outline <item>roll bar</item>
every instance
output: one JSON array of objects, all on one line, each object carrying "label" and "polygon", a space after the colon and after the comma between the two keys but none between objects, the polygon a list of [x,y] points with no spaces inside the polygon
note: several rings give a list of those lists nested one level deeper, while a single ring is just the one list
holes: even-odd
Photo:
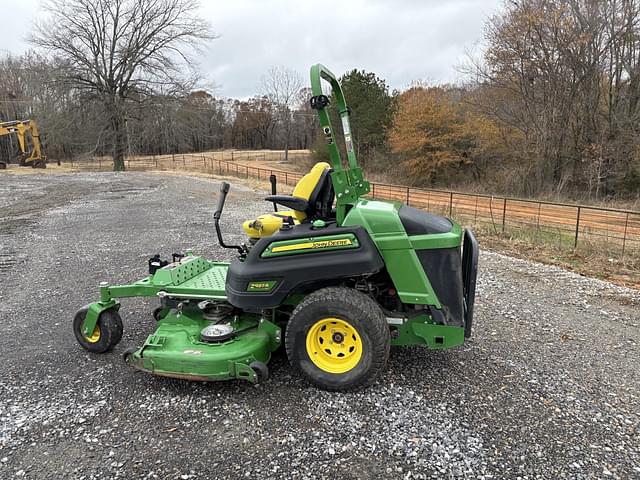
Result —
[{"label": "roll bar", "polygon": [[[349,117],[350,113],[340,84],[333,73],[320,63],[311,67],[310,73],[312,93],[311,107],[317,110],[320,122],[321,130],[327,144],[333,171],[331,175],[333,185],[336,195],[336,210],[337,224],[341,224],[350,207],[354,205],[362,195],[366,195],[370,190],[369,182],[364,180],[362,171],[358,164],[354,149]],[[330,85],[337,101],[337,108],[341,120],[347,156],[347,169],[343,164],[339,149],[336,142],[329,114],[326,108],[330,104],[329,97],[322,93],[322,80],[327,81]]]}]

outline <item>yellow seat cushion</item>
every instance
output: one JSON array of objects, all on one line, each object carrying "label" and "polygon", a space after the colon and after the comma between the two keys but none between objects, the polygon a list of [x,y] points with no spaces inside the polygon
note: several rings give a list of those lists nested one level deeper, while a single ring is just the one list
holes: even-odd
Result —
[{"label": "yellow seat cushion", "polygon": [[[288,217],[292,217],[295,224],[299,224],[307,218],[306,211],[288,210],[259,215],[255,220],[248,220],[243,223],[243,229],[250,238],[255,239],[267,237],[278,231],[281,227],[284,219]],[[301,198],[308,201],[316,188],[325,170],[330,169],[330,165],[326,162],[319,162],[314,165],[310,171],[301,178],[296,185],[292,193],[293,197]]]},{"label": "yellow seat cushion", "polygon": [[243,229],[248,236],[255,239],[260,238],[267,237],[278,231],[280,229],[285,218],[290,217],[294,219],[294,224],[300,223],[296,218],[293,210],[287,210],[289,211],[276,212],[260,215],[254,220],[248,220],[243,223]]},{"label": "yellow seat cushion", "polygon": [[[301,198],[308,201],[309,200],[321,177],[325,170],[332,168],[327,162],[317,162],[312,168],[309,173],[305,174],[296,185],[291,196]],[[306,218],[306,214],[307,213],[293,210],[295,218],[301,223]]]}]

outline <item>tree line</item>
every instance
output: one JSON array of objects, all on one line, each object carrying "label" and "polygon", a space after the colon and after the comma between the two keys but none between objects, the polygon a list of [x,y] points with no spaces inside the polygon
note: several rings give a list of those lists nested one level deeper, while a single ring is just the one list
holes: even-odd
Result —
[{"label": "tree line", "polygon": [[[601,199],[638,195],[640,183],[640,0],[512,0],[487,21],[481,54],[461,67],[465,80],[458,85],[436,85],[417,81],[402,91],[391,91],[385,80],[374,73],[355,69],[342,75],[341,82],[350,106],[356,153],[366,169],[403,183],[463,188],[530,196],[549,195]],[[322,136],[317,134],[316,114],[309,106],[310,92],[299,74],[281,66],[264,73],[255,96],[247,99],[221,98],[204,86],[203,79],[191,66],[200,45],[216,38],[206,23],[197,17],[197,2],[190,0],[48,0],[49,23],[37,26],[31,38],[36,50],[0,61],[0,113],[5,120],[33,116],[40,121],[49,156],[64,158],[85,154],[113,156],[115,168],[124,167],[123,155],[179,153],[224,148],[255,149],[312,149],[317,159],[327,158]],[[335,128],[341,128],[334,111]]]},{"label": "tree line", "polygon": [[[364,76],[353,86],[354,72],[343,77],[347,99],[358,98],[364,84],[372,97],[355,109],[354,124],[379,134],[374,151],[368,150],[370,168],[399,174],[405,181],[420,185],[439,185],[529,196],[572,196],[577,198],[604,199],[616,197],[639,197],[640,186],[640,0],[511,0],[503,5],[502,10],[487,21],[482,56],[470,59],[461,69],[467,79],[459,85],[430,85],[417,81],[403,92],[390,92],[381,79],[369,84]],[[367,123],[372,117],[379,119],[374,126]]]},{"label": "tree line", "polygon": [[[122,139],[115,156],[193,152],[230,148],[243,149],[307,149],[311,147],[316,127],[315,113],[308,107],[309,91],[301,87],[285,107],[268,92],[245,99],[220,98],[203,89],[187,89],[183,92],[163,94],[159,92],[131,95],[123,103],[124,115]],[[77,89],[73,84],[59,79],[60,72],[67,68],[65,60],[57,57],[48,58],[34,50],[19,56],[7,56],[0,60],[0,121],[31,118],[36,118],[42,127],[42,137],[48,157],[64,160],[85,156],[112,156],[114,152],[114,137],[116,133],[110,120],[109,107],[94,92]],[[17,147],[15,139],[3,136],[0,140],[0,156],[8,158],[14,155]]]}]

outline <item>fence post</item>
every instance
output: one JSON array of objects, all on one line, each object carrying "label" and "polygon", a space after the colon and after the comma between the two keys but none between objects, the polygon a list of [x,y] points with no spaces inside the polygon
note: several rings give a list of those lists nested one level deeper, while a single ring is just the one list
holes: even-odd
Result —
[{"label": "fence post", "polygon": [[410,198],[409,188],[407,185],[406,190],[406,205],[409,206]]},{"label": "fence post", "polygon": [[246,177],[248,180],[249,176],[249,173],[248,166],[245,166],[246,170]]},{"label": "fence post", "polygon": [[288,176],[286,170],[285,173],[285,185],[288,185]]},{"label": "fence post", "polygon": [[101,170],[101,157],[98,157],[99,161],[99,167]]},{"label": "fence post", "polygon": [[375,199],[375,187],[376,183],[375,182],[371,184],[372,188],[372,194],[374,201]]},{"label": "fence post", "polygon": [[453,195],[453,191],[450,191],[450,198],[449,213],[450,218],[452,215],[452,207]]},{"label": "fence post", "polygon": [[505,230],[506,213],[507,205],[507,199],[505,196],[503,204],[502,227],[502,234],[504,234]]},{"label": "fence post", "polygon": [[475,197],[475,201],[474,218],[474,226],[477,225],[478,204],[478,202],[479,196],[478,198],[477,194]]},{"label": "fence post", "polygon": [[231,151],[231,161],[234,161],[234,151]]},{"label": "fence post", "polygon": [[581,206],[578,206],[577,212],[576,225],[575,234],[574,249],[577,248],[578,243],[579,231],[579,227],[581,210]]},{"label": "fence post", "polygon": [[184,154],[182,155],[183,161],[183,169],[186,168],[186,163]]},{"label": "fence post", "polygon": [[620,258],[624,258],[624,257],[626,242],[627,232],[629,217],[629,212],[627,212],[626,215],[625,225],[623,237],[622,252],[622,257]]}]

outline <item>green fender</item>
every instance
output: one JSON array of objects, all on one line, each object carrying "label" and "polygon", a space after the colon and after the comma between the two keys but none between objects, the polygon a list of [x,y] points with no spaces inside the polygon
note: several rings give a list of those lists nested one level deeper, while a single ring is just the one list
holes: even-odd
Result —
[{"label": "green fender", "polygon": [[361,199],[347,214],[343,226],[349,226],[360,225],[367,230],[383,258],[388,272],[401,299],[404,303],[431,305],[441,309],[440,302],[424,270],[416,253],[416,249],[430,249],[460,247],[462,240],[462,230],[459,225],[454,223],[451,232],[441,234],[429,235],[408,236],[401,222],[398,212],[402,204],[398,202]]}]

